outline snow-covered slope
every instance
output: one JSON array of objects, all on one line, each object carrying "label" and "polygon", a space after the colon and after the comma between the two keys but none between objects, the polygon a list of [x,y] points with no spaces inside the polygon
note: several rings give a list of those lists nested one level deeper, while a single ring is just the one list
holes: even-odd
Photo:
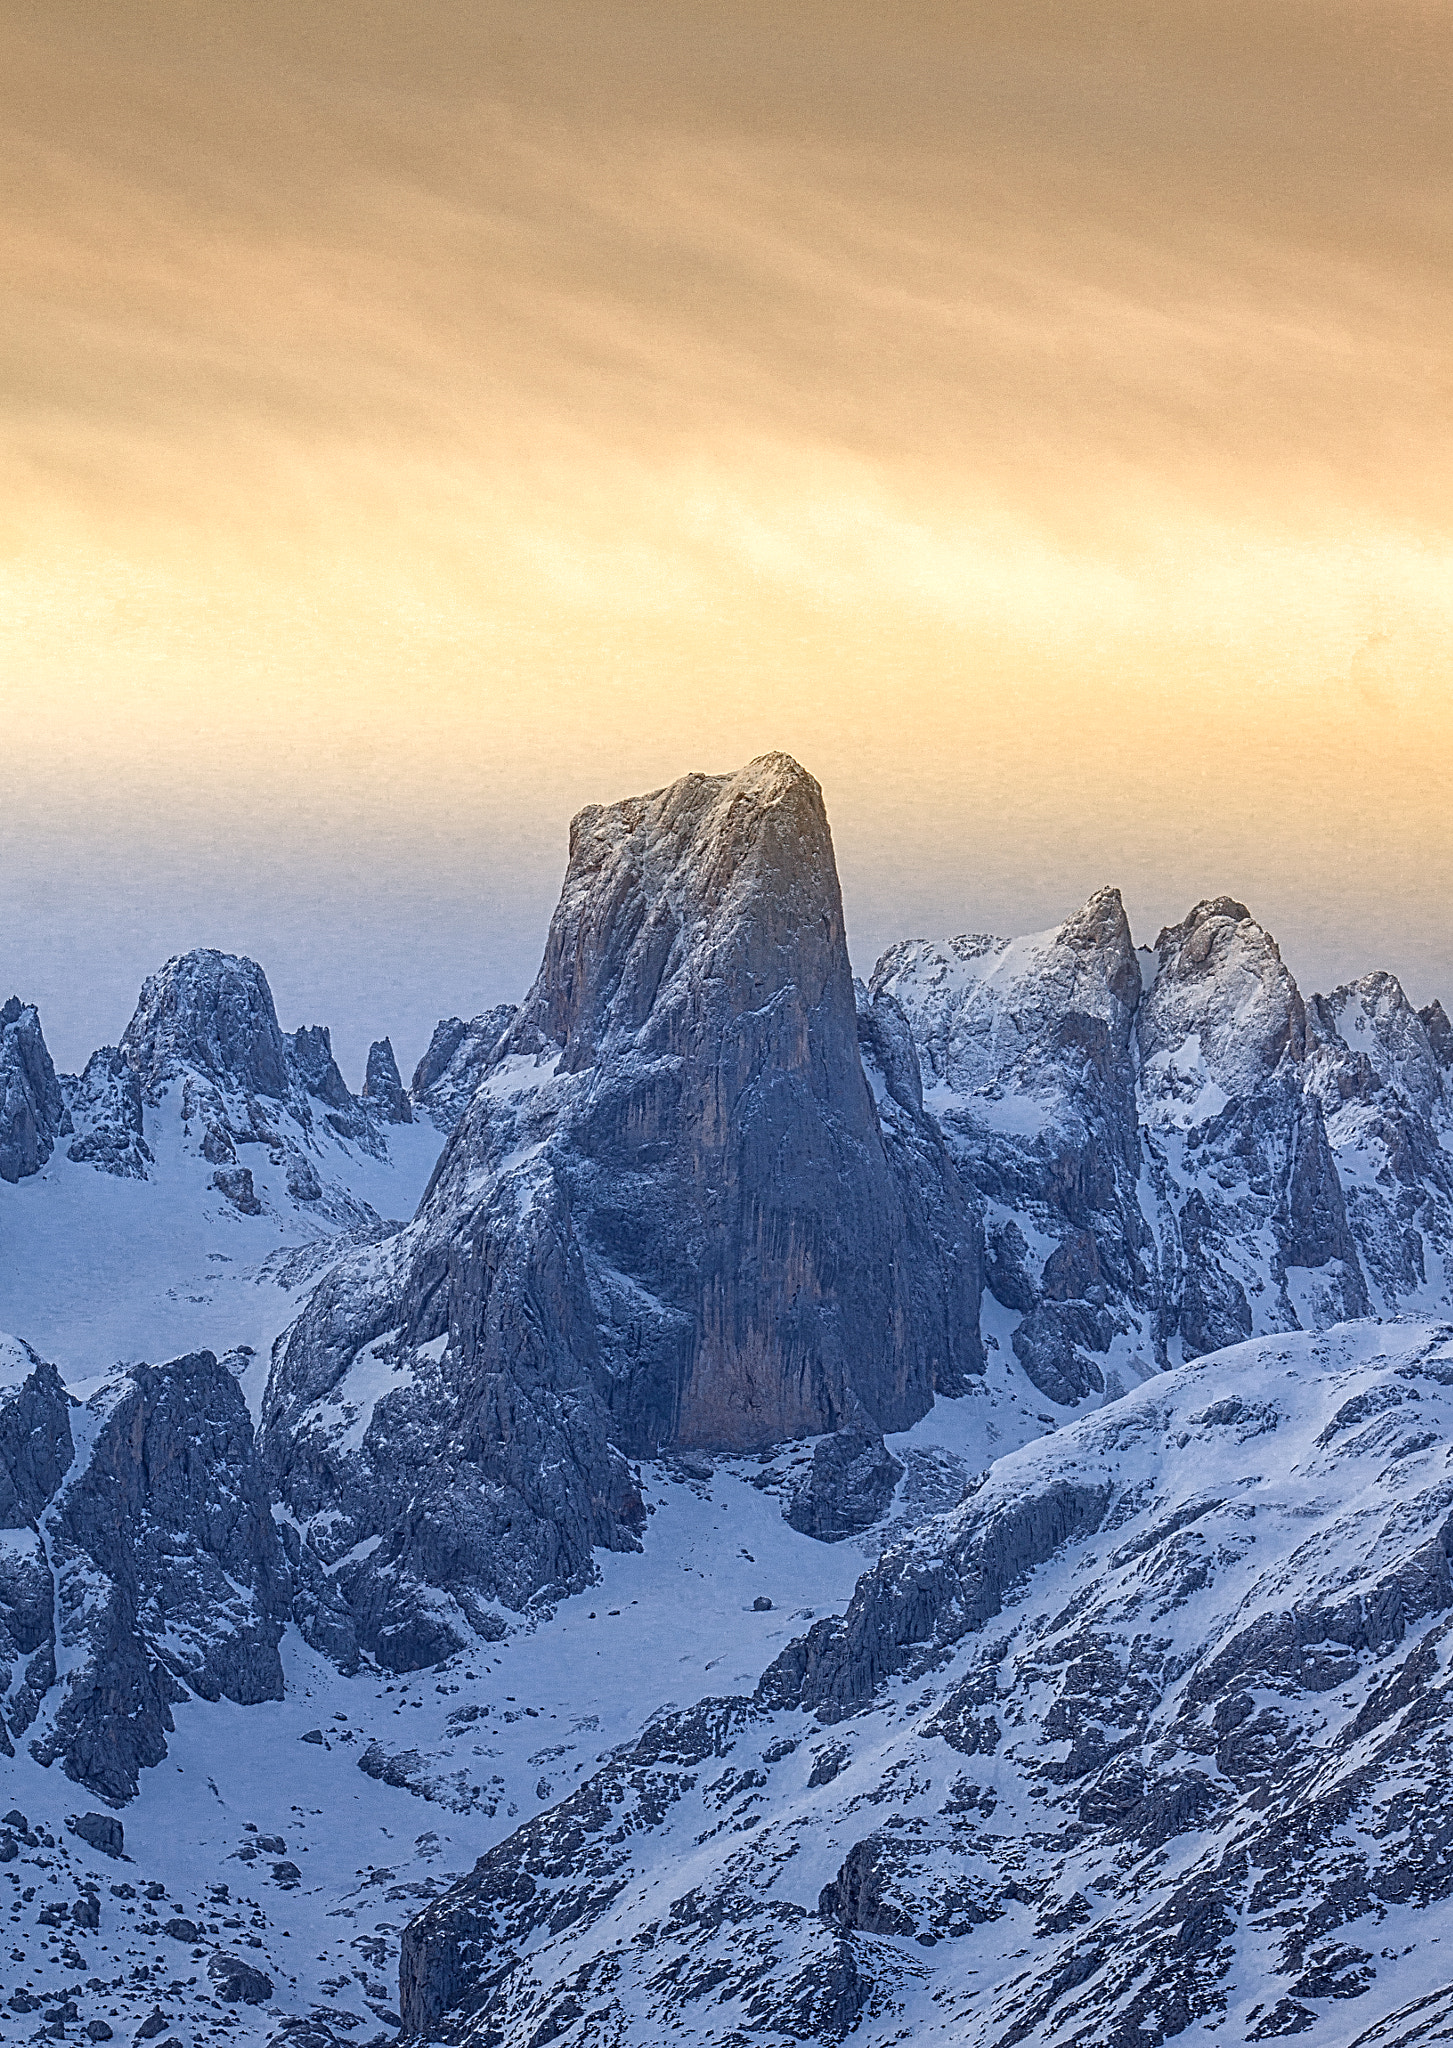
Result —
[{"label": "snow-covered slope", "polygon": [[[315,2045],[394,2038],[399,1938],[405,1921],[529,1815],[543,1811],[652,1720],[726,1687],[751,1687],[764,1664],[818,1615],[840,1611],[883,1538],[826,1545],[794,1531],[781,1512],[811,1444],[769,1461],[692,1459],[643,1467],[646,1526],[640,1551],[603,1556],[594,1586],[511,1622],[499,1639],[432,1671],[396,1679],[366,1666],[349,1676],[288,1628],[279,1642],[281,1687],[248,1704],[177,1685],[157,1721],[164,1757],[138,1773],[140,1791],[122,1810],[125,1861],[93,1851],[66,1827],[67,1816],[107,1812],[107,1802],[65,1777],[62,1756],[46,1767],[29,1746],[53,1727],[61,1690],[40,1694],[38,1718],[0,1762],[4,1799],[32,1824],[6,1869],[16,1879],[9,1986],[36,2002],[36,2021],[71,1992],[81,2021],[97,2017],[127,2041],[156,2008],[181,2032],[225,2025],[234,2040],[281,2038],[288,2019],[317,2015]],[[161,1547],[172,1628],[157,1646],[194,1681],[209,1632],[197,1627],[220,1494],[207,1475],[193,1512],[172,1513]],[[888,1526],[957,1497],[967,1478],[961,1438],[971,1403],[948,1403],[892,1444],[905,1472]],[[36,1530],[38,1569],[65,1568],[67,1502],[94,1491],[95,1448],[135,1389],[122,1379],[68,1412],[76,1443],[72,1477]],[[219,1951],[263,1973],[272,1988],[256,2007],[223,2002],[207,1963]],[[61,1668],[83,1671],[96,1617],[104,1623],[116,1595],[90,1559],[92,1594]],[[0,1341],[2,1385],[19,1389],[38,1366],[22,1345]],[[99,1925],[83,1928],[69,1910],[89,1883],[99,1899]],[[37,1641],[43,1638],[54,1596],[38,1603]],[[58,1900],[65,1924],[52,1927],[38,1917]]]},{"label": "snow-covered slope", "polygon": [[780,1654],[751,1695],[723,1696],[654,1722],[639,1742],[502,1845],[404,1932],[404,2019],[418,2036],[479,2044],[793,2041],[1154,2044],[1174,2035],[1252,2042],[1310,2030],[1327,2044],[1424,2038],[1390,2017],[1436,1994],[1445,2023],[1453,1974],[1450,1611],[1453,1607],[1453,1326],[1361,1324],[1259,1341],[1204,1359],[1001,1461],[968,1501],[885,1554],[840,1617],[822,1619]]},{"label": "snow-covered slope", "polygon": [[[353,1098],[333,1062],[326,1028],[281,1032],[265,977],[256,963],[202,951],[174,960],[148,982],[118,1047],[101,1047],[80,1077],[54,1077],[35,1013],[7,1004],[6,1054],[32,1101],[46,1102],[45,1074],[55,1082],[48,1147],[30,1143],[26,1166],[0,1200],[0,1327],[21,1332],[76,1385],[126,1360],[250,1347],[264,1371],[272,1340],[296,1315],[301,1289],[333,1254],[413,1214],[442,1144],[432,1124],[401,1121],[380,1060],[375,1097]],[[33,1131],[35,1116],[16,1109],[15,1129]]]}]

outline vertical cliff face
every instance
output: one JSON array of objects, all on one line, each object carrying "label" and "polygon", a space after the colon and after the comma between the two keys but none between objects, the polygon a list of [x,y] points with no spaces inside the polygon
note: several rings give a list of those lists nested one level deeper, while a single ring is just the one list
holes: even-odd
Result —
[{"label": "vertical cliff face", "polygon": [[138,1771],[164,1758],[172,1704],[189,1696],[249,1704],[282,1697],[283,1678],[278,1646],[291,1604],[292,1582],[276,1530],[246,1404],[232,1376],[205,1351],[158,1366],[137,1365],[86,1405],[87,1454],[73,1465],[44,1519],[55,1582],[55,1609],[66,1666],[60,1691],[30,1706],[41,1708],[30,1750],[43,1765],[59,1759],[67,1776],[115,1804],[135,1795]]},{"label": "vertical cliff face", "polygon": [[[904,1428],[977,1367],[978,1216],[930,1118],[896,1108],[888,1135],[864,1071],[830,835],[818,784],[785,755],[768,755],[732,777],[691,776],[653,795],[582,813],[573,826],[568,870],[536,983],[494,1047],[413,1226],[387,1246],[344,1265],[313,1300],[275,1368],[264,1409],[267,1453],[289,1504],[330,1563],[377,1537],[365,1561],[336,1573],[368,1646],[414,1661],[481,1620],[481,1601],[519,1603],[540,1585],[579,1583],[594,1544],[631,1544],[640,1507],[620,1459],[672,1445],[740,1449],[833,1430]],[[437,1081],[464,1045],[440,1041]],[[454,1610],[426,1600],[425,1588],[446,1588]]]},{"label": "vertical cliff face", "polygon": [[413,1120],[410,1102],[401,1080],[391,1042],[387,1037],[371,1044],[368,1055],[362,1100],[366,1108],[386,1123],[408,1123]]},{"label": "vertical cliff face", "polygon": [[165,1757],[173,1704],[192,1695],[247,1704],[283,1696],[279,1645],[294,1594],[245,1403],[234,1379],[210,1352],[188,1355],[161,1366],[137,1365],[98,1391],[82,1410],[53,1367],[16,1339],[0,1337],[0,1647],[0,1753],[25,1736],[33,1757],[114,1804],[136,1794],[139,1771]]},{"label": "vertical cliff face", "polygon": [[[562,1165],[597,1308],[610,1405],[621,1439],[642,1452],[662,1443],[741,1448],[835,1428],[864,1417],[879,1428],[902,1428],[925,1411],[946,1358],[915,1312],[908,1217],[858,1055],[856,1010],[830,835],[819,786],[787,756],[769,755],[732,778],[690,777],[653,796],[583,813],[573,828],[569,869],[538,979],[506,1044],[559,1046],[558,1073],[590,1080],[571,1112]],[[642,1315],[635,1300],[642,1289],[655,1307]]]},{"label": "vertical cliff face", "polygon": [[12,997],[0,1007],[0,1179],[13,1183],[37,1173],[49,1159],[58,1136],[72,1128],[35,1007]]}]

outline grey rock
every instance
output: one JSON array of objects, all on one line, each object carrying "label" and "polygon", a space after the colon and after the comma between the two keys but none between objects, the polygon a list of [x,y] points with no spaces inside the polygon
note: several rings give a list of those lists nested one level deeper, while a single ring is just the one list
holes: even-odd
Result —
[{"label": "grey rock", "polygon": [[221,1084],[280,1102],[289,1093],[288,1047],[281,1032],[266,977],[254,961],[206,949],[173,958],[144,983],[136,1011],[122,1039],[121,1050],[138,1075],[147,1101],[156,1102],[167,1082],[189,1067]]},{"label": "grey rock", "polygon": [[[830,838],[818,786],[785,756],[768,756],[734,777],[692,777],[648,797],[581,814],[572,827],[570,864],[536,985],[494,1049],[413,1223],[385,1246],[342,1263],[313,1297],[274,1368],[264,1405],[264,1448],[283,1498],[330,1564],[377,1535],[373,1554],[336,1572],[362,1645],[397,1669],[440,1658],[488,1621],[492,1600],[519,1607],[542,1587],[584,1584],[593,1545],[633,1545],[642,1511],[620,1451],[741,1448],[849,1427],[904,1427],[977,1363],[978,1221],[931,1120],[889,1138],[865,1076]],[[353,1364],[367,1347],[398,1369],[366,1423],[346,1421]],[[340,1450],[349,1427],[362,1432],[357,1450]]]},{"label": "grey rock", "polygon": [[208,1121],[205,1126],[200,1148],[203,1156],[211,1163],[218,1166],[236,1163],[236,1140],[229,1126],[224,1122]]},{"label": "grey rock", "polygon": [[267,1974],[235,1955],[218,1951],[208,1961],[208,1972],[217,1996],[223,2003],[255,2005],[265,2004],[273,1997],[273,1981]]},{"label": "grey rock", "polygon": [[[0,1723],[0,1755],[13,1756],[13,1740],[29,1727],[55,1672],[55,1580],[37,1522],[75,1456],[70,1423],[71,1402],[54,1367],[39,1360],[30,1347],[0,1339],[0,1359],[15,1377],[0,1388],[0,1528],[12,1533],[0,1550],[0,1688],[7,1692],[4,1723]],[[28,1834],[26,1818],[16,1812],[4,1823]]]},{"label": "grey rock", "polygon": [[886,1512],[904,1468],[886,1449],[882,1437],[862,1430],[845,1430],[823,1439],[816,1447],[808,1471],[782,1509],[784,1517],[797,1531],[825,1542],[836,1542],[867,1529]]},{"label": "grey rock", "polygon": [[214,1183],[247,1214],[258,1213],[237,1155],[244,1145],[266,1145],[276,1166],[285,1163],[292,1200],[319,1207],[319,1214],[338,1226],[377,1220],[371,1211],[330,1180],[317,1163],[333,1139],[380,1157],[388,1150],[370,1110],[350,1094],[333,1057],[328,1029],[312,1025],[287,1035],[280,1030],[267,978],[255,961],[201,949],[173,959],[146,983],[118,1050],[102,1048],[79,1081],[68,1084],[79,1136],[70,1154],[116,1173],[144,1174],[151,1157],[143,1135],[143,1111],[172,1095],[184,1134],[218,1171]]},{"label": "grey rock", "polygon": [[436,1025],[429,1047],[414,1072],[410,1089],[411,1103],[442,1131],[452,1131],[469,1104],[484,1073],[493,1065],[501,1039],[517,1014],[517,1006],[508,1004],[495,1007],[466,1022],[456,1017],[442,1020]]},{"label": "grey rock", "polygon": [[983,1219],[971,1185],[959,1171],[937,1121],[923,1108],[921,1073],[907,1017],[890,993],[881,991],[875,999],[860,982],[855,985],[859,1051],[865,1076],[874,1096],[885,1152],[901,1198],[908,1249],[904,1270],[914,1324],[926,1334],[932,1357],[932,1376],[935,1393],[961,1396],[986,1367],[979,1331],[979,1310],[985,1276]]},{"label": "grey rock", "polygon": [[1378,1306],[1387,1312],[1425,1296],[1432,1252],[1442,1258],[1453,1246],[1453,1163],[1445,1142],[1453,1117],[1448,1073],[1434,1041],[1439,1009],[1415,1013],[1394,976],[1374,973],[1308,1005],[1307,1090],[1319,1103],[1334,1156],[1348,1159],[1344,1213]]},{"label": "grey rock", "polygon": [[[8,1366],[13,1377],[7,1385],[0,1379],[0,1529],[35,1528],[43,1508],[53,1497],[74,1456],[70,1417],[74,1404],[54,1366],[41,1360],[31,1347],[16,1339],[0,1339],[0,1366]],[[14,1346],[13,1360],[4,1358],[4,1349]]]},{"label": "grey rock", "polygon": [[246,1166],[217,1167],[210,1184],[242,1215],[255,1216],[262,1213],[262,1204],[255,1190],[252,1172]]},{"label": "grey rock", "polygon": [[321,1104],[325,1124],[339,1137],[359,1144],[363,1149],[376,1152],[383,1149],[366,1106],[351,1095],[332,1054],[330,1031],[322,1025],[301,1028],[286,1038],[288,1074],[294,1091]]},{"label": "grey rock", "polygon": [[396,1124],[407,1124],[413,1122],[413,1113],[409,1098],[402,1083],[390,1040],[386,1037],[371,1044],[367,1059],[366,1074],[362,1100],[372,1113],[385,1122]]},{"label": "grey rock", "polygon": [[247,1704],[283,1696],[278,1646],[291,1600],[291,1581],[275,1528],[246,1405],[233,1377],[206,1351],[155,1367],[142,1364],[92,1398],[92,1446],[83,1470],[73,1468],[47,1518],[57,1578],[56,1609],[73,1658],[64,1689],[30,1747],[43,1764],[60,1759],[68,1776],[116,1805],[135,1794],[139,1770],[164,1758],[172,1704],[190,1693]]},{"label": "grey rock", "polygon": [[102,1047],[92,1055],[81,1077],[64,1083],[67,1103],[75,1133],[66,1155],[76,1163],[88,1163],[119,1178],[145,1179],[154,1158],[144,1136],[144,1109],[140,1078],[119,1047]]},{"label": "grey rock", "polygon": [[1029,1247],[1021,1229],[1012,1217],[998,1219],[986,1241],[985,1285],[1004,1307],[1027,1313],[1036,1306],[1038,1298],[1036,1285],[1029,1271]]},{"label": "grey rock", "polygon": [[1030,1310],[1014,1332],[1010,1343],[1032,1383],[1050,1400],[1062,1405],[1073,1405],[1089,1393],[1103,1390],[1104,1376],[1091,1354],[1108,1352],[1114,1333],[1113,1319],[1103,1306],[1082,1301],[1047,1301]]},{"label": "grey rock", "polygon": [[289,1154],[285,1179],[286,1190],[295,1200],[306,1203],[313,1203],[321,1200],[323,1188],[315,1167],[303,1152],[295,1150]]},{"label": "grey rock", "polygon": [[891,1900],[885,1880],[885,1844],[882,1836],[870,1836],[854,1844],[834,1879],[820,1892],[818,1914],[846,1930],[855,1930],[877,1935],[910,1936],[916,1931],[911,1917]]},{"label": "grey rock", "polygon": [[308,1093],[329,1107],[347,1114],[356,1106],[332,1054],[330,1033],[325,1026],[301,1027],[286,1038],[288,1062],[297,1078]]},{"label": "grey rock", "polygon": [[13,996],[0,1007],[0,1181],[14,1182],[37,1173],[50,1157],[58,1137],[71,1129],[69,1117],[34,1005],[24,1006]]},{"label": "grey rock", "polygon": [[1440,1067],[1446,1072],[1453,1068],[1453,1026],[1440,1000],[1419,1010],[1418,1016],[1424,1027],[1431,1047]]},{"label": "grey rock", "polygon": [[113,1815],[88,1812],[71,1818],[67,1824],[75,1834],[93,1848],[109,1856],[120,1857],[124,1852],[124,1831],[122,1822]]},{"label": "grey rock", "polygon": [[954,1644],[1001,1613],[1007,1589],[1069,1541],[1098,1527],[1110,1502],[1110,1488],[1055,1478],[1027,1498],[972,1500],[944,1523],[951,1537],[942,1551],[927,1553],[916,1534],[888,1551],[859,1582],[844,1616],[823,1618],[779,1656],[760,1681],[758,1697],[776,1707],[798,1705],[830,1723],[866,1703],[887,1677],[925,1656],[928,1646]]}]

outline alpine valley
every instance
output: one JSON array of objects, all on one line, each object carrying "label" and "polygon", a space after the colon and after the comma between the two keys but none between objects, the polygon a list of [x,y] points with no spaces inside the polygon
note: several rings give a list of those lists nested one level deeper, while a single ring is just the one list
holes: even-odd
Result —
[{"label": "alpine valley", "polygon": [[1247,908],[1213,897],[1140,946],[1111,887],[1043,934],[903,940],[855,982],[821,790],[777,753],[578,816],[538,978],[520,1004],[442,1021],[407,1087],[385,1037],[353,1092],[320,1025],[282,1031],[262,968],[210,950],[174,958],[145,982],[132,1020],[75,1075],[58,1074],[23,991],[0,1007],[0,1875],[9,1899],[0,2038],[322,2048],[439,2041],[475,2048],[782,2048],[804,2041],[1147,2048],[1171,2039],[1407,2048],[1453,2039],[1453,1023],[1383,973],[1306,997]]}]

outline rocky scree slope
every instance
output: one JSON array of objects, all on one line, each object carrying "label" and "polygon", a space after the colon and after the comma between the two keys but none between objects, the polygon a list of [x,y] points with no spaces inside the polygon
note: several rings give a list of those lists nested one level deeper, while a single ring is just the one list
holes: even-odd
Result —
[{"label": "rocky scree slope", "polygon": [[[981,1244],[977,1213],[936,1127],[913,1096],[905,1034],[874,1039],[883,1113],[865,1076],[831,840],[818,785],[786,756],[770,755],[731,777],[691,776],[653,795],[583,812],[573,823],[568,870],[535,987],[498,1033],[416,1219],[393,1239],[342,1262],[316,1291],[275,1361],[264,1405],[263,1448],[281,1500],[353,1614],[360,1647],[397,1669],[436,1659],[543,1590],[577,1587],[591,1571],[591,1549],[634,1544],[641,1510],[627,1460],[670,1447],[750,1448],[850,1427],[877,1437],[926,1413],[936,1389],[958,1393],[983,1366],[978,1331]],[[414,1087],[418,1103],[484,1050],[488,1027],[442,1027]]]},{"label": "rocky scree slope", "polygon": [[882,1556],[842,1616],[817,1623],[769,1667],[755,1693],[662,1716],[561,1803],[519,1829],[405,1928],[401,1976],[405,2037],[501,2048],[604,2048],[668,2037],[686,2042],[902,2041],[1144,2048],[1187,2033],[1255,2043],[1313,2031],[1317,2041],[1410,2046],[1453,2016],[1453,1963],[1440,1941],[1453,1925],[1453,1688],[1453,1326],[1406,1323],[1269,1337],[1206,1357],[999,1462],[969,1501]]},{"label": "rocky scree slope", "polygon": [[1103,890],[1060,928],[1014,941],[981,936],[899,943],[880,959],[863,998],[866,1009],[903,1017],[920,1068],[924,1100],[957,1167],[985,1205],[987,1340],[1010,1346],[1037,1388],[1061,1406],[1257,1333],[1322,1326],[1370,1312],[1446,1311],[1453,1277],[1453,1036],[1439,1005],[1415,1013],[1394,978],[1380,973],[1306,1005],[1272,938],[1233,900],[1208,900],[1138,953],[1117,890]]}]

